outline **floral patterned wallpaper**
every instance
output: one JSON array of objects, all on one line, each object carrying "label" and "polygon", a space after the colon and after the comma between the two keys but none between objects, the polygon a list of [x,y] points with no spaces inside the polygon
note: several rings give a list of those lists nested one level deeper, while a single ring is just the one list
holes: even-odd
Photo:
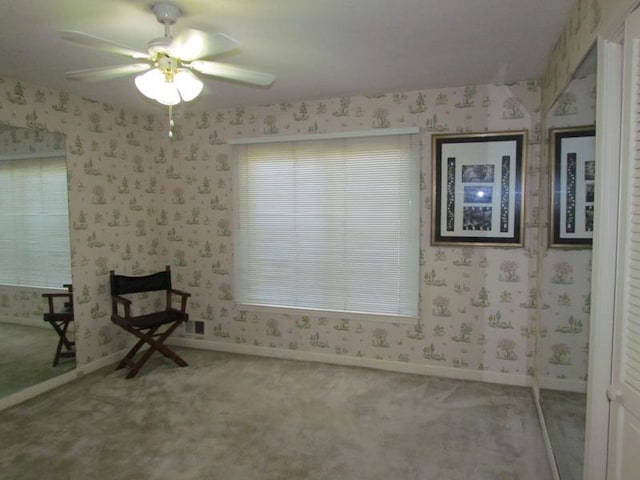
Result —
[{"label": "floral patterned wallpaper", "polygon": [[[540,340],[538,352],[538,376],[541,386],[550,386],[559,385],[558,380],[568,380],[573,382],[574,388],[586,382],[588,361],[590,306],[591,269],[591,249],[552,249],[542,249],[541,268],[541,317]],[[554,104],[546,118],[546,128],[563,128],[595,125],[596,101],[596,73],[573,79]],[[542,190],[544,198],[549,198],[549,170],[546,161],[542,173]],[[550,210],[544,209],[542,213],[544,230],[543,237],[547,239],[548,215]]]},{"label": "floral patterned wallpaper", "polygon": [[4,129],[0,126],[0,156],[18,154],[51,153],[64,152],[65,148],[65,136],[59,132],[51,132],[43,130],[24,128],[8,128]]},{"label": "floral patterned wallpaper", "polygon": [[574,73],[596,40],[598,32],[611,20],[614,15],[618,16],[630,11],[639,2],[636,0],[576,0],[571,10],[567,21],[562,32],[553,49],[547,69],[542,79],[542,111],[546,113],[570,81]]}]

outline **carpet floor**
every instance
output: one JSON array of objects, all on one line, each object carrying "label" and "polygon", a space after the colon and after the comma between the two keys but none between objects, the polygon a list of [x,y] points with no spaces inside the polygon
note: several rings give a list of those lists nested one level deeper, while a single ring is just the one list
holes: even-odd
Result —
[{"label": "carpet floor", "polygon": [[296,479],[549,480],[551,476],[530,389],[314,363],[281,360],[187,349],[178,349],[190,366],[182,369],[156,354],[135,379],[124,380],[125,371],[105,368],[0,413],[0,476],[4,479],[111,479],[160,479],[291,480]]},{"label": "carpet floor", "polygon": [[540,389],[540,400],[550,441],[554,452],[559,473],[562,480],[582,480],[583,476],[584,451],[585,443],[586,393],[578,393]]},{"label": "carpet floor", "polygon": [[71,358],[62,358],[57,366],[52,366],[58,341],[58,336],[52,328],[43,328],[6,323],[0,323],[0,396],[9,395],[57,376],[75,368],[75,360]]}]

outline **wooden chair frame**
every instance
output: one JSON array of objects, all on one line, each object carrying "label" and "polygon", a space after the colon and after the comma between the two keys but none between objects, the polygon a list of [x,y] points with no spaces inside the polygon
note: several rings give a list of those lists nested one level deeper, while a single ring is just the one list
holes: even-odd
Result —
[{"label": "wooden chair frame", "polygon": [[[43,313],[43,320],[51,325],[57,333],[59,338],[54,357],[53,366],[57,366],[61,358],[75,358],[76,354],[75,347],[75,341],[68,339],[68,331],[70,324],[74,321],[73,302],[73,291],[71,285],[65,283],[64,287],[68,289],[68,292],[52,293],[45,293],[41,295],[48,300],[48,312]],[[56,309],[56,303],[54,300],[58,298],[67,298],[62,309]]]},{"label": "wooden chair frame", "polygon": [[[139,339],[119,363],[116,369],[121,369],[126,366],[130,367],[126,379],[135,377],[142,367],[155,351],[159,352],[172,360],[181,367],[188,366],[187,362],[164,344],[167,339],[181,323],[187,321],[189,317],[186,311],[187,301],[191,294],[171,287],[171,268],[167,265],[165,270],[154,274],[135,277],[115,274],[113,269],[110,273],[110,281],[112,301],[111,321]],[[132,300],[121,295],[146,292],[166,290],[166,304],[164,310],[143,315],[131,316],[131,310]],[[135,361],[135,356],[146,343],[150,347]],[[180,309],[173,307],[173,296],[180,296]]]}]

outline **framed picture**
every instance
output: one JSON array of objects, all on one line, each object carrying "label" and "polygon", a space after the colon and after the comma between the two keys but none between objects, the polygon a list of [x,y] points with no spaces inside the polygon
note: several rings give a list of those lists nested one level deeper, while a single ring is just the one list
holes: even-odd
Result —
[{"label": "framed picture", "polygon": [[592,246],[593,228],[595,173],[595,128],[591,126],[557,129],[550,129],[550,173],[551,185],[549,243],[549,247],[579,248]]},{"label": "framed picture", "polygon": [[432,136],[433,186],[432,225],[432,245],[469,245],[517,247],[524,245],[523,223],[524,179],[527,136],[527,131],[489,133],[438,135]]}]

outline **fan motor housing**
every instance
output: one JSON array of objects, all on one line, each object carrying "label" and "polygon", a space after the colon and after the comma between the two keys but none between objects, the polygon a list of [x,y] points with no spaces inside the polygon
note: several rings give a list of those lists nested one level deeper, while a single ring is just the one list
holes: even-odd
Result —
[{"label": "fan motor housing", "polygon": [[156,61],[157,67],[164,72],[175,72],[179,66],[178,61],[176,58],[171,57],[167,55],[162,54],[158,56]]},{"label": "fan motor housing", "polygon": [[166,36],[153,39],[148,43],[148,51],[151,56],[154,57],[159,54],[168,54],[170,46],[174,38],[170,36]]}]

